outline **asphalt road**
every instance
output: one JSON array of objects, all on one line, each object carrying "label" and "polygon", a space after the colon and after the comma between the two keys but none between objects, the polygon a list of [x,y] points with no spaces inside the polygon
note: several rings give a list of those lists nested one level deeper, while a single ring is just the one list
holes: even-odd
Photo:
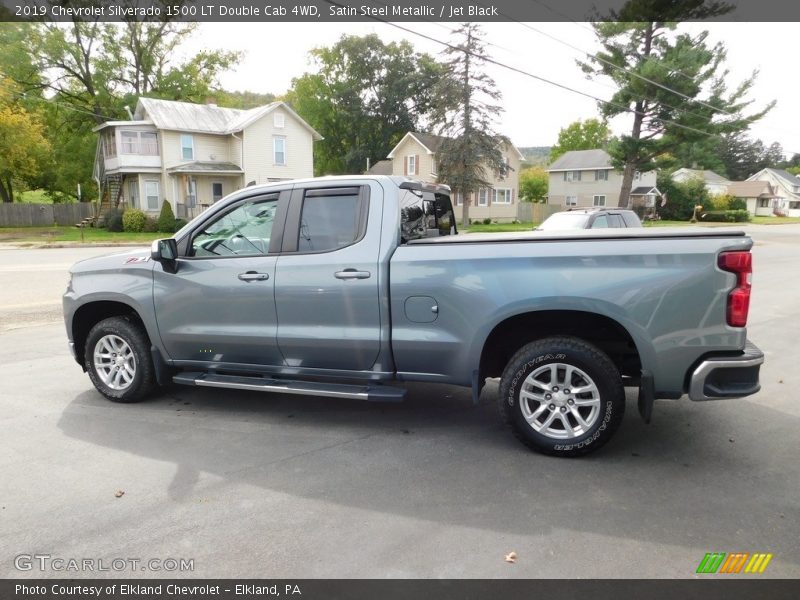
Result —
[{"label": "asphalt road", "polygon": [[[548,458],[527,451],[500,424],[494,407],[496,386],[489,385],[475,408],[466,389],[413,385],[407,403],[390,405],[173,387],[143,404],[117,405],[103,400],[68,354],[58,309],[69,262],[108,250],[0,250],[0,577],[85,576],[54,571],[17,571],[13,557],[28,553],[80,559],[194,559],[194,572],[132,571],[93,573],[101,576],[296,577],[568,577],[691,577],[706,552],[769,552],[775,555],[762,577],[800,578],[800,462],[797,458],[800,423],[797,308],[800,297],[800,226],[748,227],[756,241],[754,291],[748,335],[767,353],[760,394],[748,399],[723,402],[658,401],[652,425],[641,423],[631,394],[625,421],[613,441],[597,454],[578,460]],[[511,550],[519,555],[515,565],[503,561]]]}]

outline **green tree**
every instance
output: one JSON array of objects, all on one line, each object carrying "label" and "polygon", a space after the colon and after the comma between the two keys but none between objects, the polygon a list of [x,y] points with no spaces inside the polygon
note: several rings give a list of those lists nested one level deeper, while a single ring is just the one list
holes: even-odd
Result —
[{"label": "green tree", "polygon": [[95,187],[91,178],[97,137],[91,128],[107,120],[127,118],[126,106],[133,108],[139,95],[178,100],[205,101],[218,87],[218,75],[238,61],[238,54],[219,50],[205,50],[185,60],[178,60],[180,47],[197,28],[197,24],[176,23],[172,21],[107,23],[76,20],[67,24],[41,23],[4,23],[0,29],[0,71],[13,79],[24,92],[28,108],[36,107],[53,148],[54,167],[42,173],[37,183],[56,201],[76,197],[79,183],[85,200],[90,199]]},{"label": "green tree", "polygon": [[694,206],[702,205],[705,212],[714,208],[713,202],[703,181],[699,179],[691,179],[683,183],[675,182],[667,173],[658,175],[657,186],[666,200],[663,206],[659,206],[657,210],[662,219],[688,221],[694,213]]},{"label": "green tree", "polygon": [[14,86],[4,78],[0,77],[0,198],[4,202],[14,202],[14,182],[29,182],[35,180],[50,157],[50,146],[44,136],[43,127],[35,115],[30,114],[16,99]]},{"label": "green tree", "polygon": [[549,184],[549,174],[541,167],[534,166],[522,170],[519,175],[519,193],[521,200],[529,202],[543,202],[547,195]]},{"label": "green tree", "polygon": [[717,155],[724,166],[724,171],[730,180],[743,180],[764,168],[770,167],[775,168],[781,168],[787,165],[782,147],[778,142],[767,146],[759,139],[754,140],[747,136],[746,132],[738,132],[722,136],[717,145]]},{"label": "green tree", "polygon": [[568,151],[598,149],[606,149],[611,138],[611,132],[606,122],[591,117],[585,121],[577,120],[559,131],[557,143],[551,148],[550,159],[551,163]]},{"label": "green tree", "polygon": [[367,158],[373,163],[384,158],[405,133],[417,129],[424,116],[430,112],[434,96],[434,84],[442,76],[443,68],[429,55],[416,53],[408,42],[384,43],[375,33],[364,37],[344,35],[334,46],[313,49],[311,53],[316,71],[294,79],[285,99],[293,109],[325,138],[314,145],[316,174],[362,173],[366,167]]},{"label": "green tree", "polygon": [[742,112],[752,102],[745,99],[755,80],[755,74],[729,92],[725,80],[728,74],[723,67],[726,52],[723,44],[707,45],[708,31],[695,35],[677,32],[678,23],[687,20],[698,20],[726,14],[733,6],[720,2],[700,2],[696,0],[630,0],[617,12],[612,12],[608,21],[594,23],[594,29],[603,48],[588,61],[580,64],[590,77],[603,76],[610,78],[617,88],[609,102],[600,104],[601,112],[605,119],[632,112],[631,132],[610,143],[609,151],[615,166],[624,172],[618,205],[627,206],[635,172],[654,169],[659,156],[675,153],[684,144],[745,129],[771,109],[774,101],[763,110],[747,115]]},{"label": "green tree", "polygon": [[509,139],[494,132],[494,122],[501,109],[496,103],[500,100],[501,94],[494,82],[483,70],[485,63],[485,45],[481,39],[482,34],[478,23],[464,23],[453,33],[458,39],[450,44],[444,52],[448,74],[437,85],[436,94],[442,103],[435,107],[433,121],[439,132],[445,137],[437,152],[437,170],[439,180],[449,185],[455,193],[463,193],[462,225],[466,227],[469,223],[470,196],[480,188],[490,187],[489,176],[492,172],[504,176],[508,168],[502,153],[503,146],[510,145]]}]

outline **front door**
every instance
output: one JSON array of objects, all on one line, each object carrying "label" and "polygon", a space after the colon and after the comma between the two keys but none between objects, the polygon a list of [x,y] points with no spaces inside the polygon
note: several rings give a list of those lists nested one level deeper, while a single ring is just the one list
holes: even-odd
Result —
[{"label": "front door", "polygon": [[[276,271],[276,299],[279,345],[288,367],[359,371],[370,370],[378,357],[381,338],[378,259],[380,245],[382,200],[379,186],[374,186],[371,199],[371,185],[333,186],[329,183],[294,190],[288,213],[282,253],[278,259]],[[372,222],[367,230],[368,215]]]},{"label": "front door", "polygon": [[288,200],[288,191],[283,199],[276,193],[242,200],[209,221],[200,224],[192,234],[185,255],[178,259],[176,274],[168,273],[158,264],[154,270],[154,299],[159,331],[165,349],[173,360],[221,364],[282,365],[284,361],[275,339],[277,326],[274,291],[276,255],[269,253],[275,218],[280,203]]}]

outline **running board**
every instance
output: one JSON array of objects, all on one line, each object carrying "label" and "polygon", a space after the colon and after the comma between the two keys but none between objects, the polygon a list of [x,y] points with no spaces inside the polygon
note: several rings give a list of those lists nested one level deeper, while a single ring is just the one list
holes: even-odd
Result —
[{"label": "running board", "polygon": [[247,390],[277,393],[361,400],[383,402],[401,402],[407,393],[405,389],[381,385],[359,385],[285,380],[267,377],[226,375],[197,372],[185,372],[174,376],[172,381],[179,384],[206,387]]}]

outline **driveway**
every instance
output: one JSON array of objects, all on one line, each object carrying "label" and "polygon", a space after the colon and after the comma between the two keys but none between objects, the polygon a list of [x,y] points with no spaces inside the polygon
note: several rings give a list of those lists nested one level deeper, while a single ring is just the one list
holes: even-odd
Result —
[{"label": "driveway", "polygon": [[[145,403],[123,406],[104,401],[68,354],[57,305],[69,262],[104,250],[0,250],[0,440],[0,577],[65,577],[65,573],[15,570],[12,558],[26,552],[69,558],[194,559],[193,572],[169,572],[169,576],[310,578],[455,577],[591,578],[596,577],[692,577],[706,552],[769,552],[775,555],[762,577],[800,578],[800,463],[797,459],[800,375],[797,366],[797,307],[800,296],[800,226],[750,226],[754,239],[755,279],[748,335],[767,353],[760,394],[748,399],[723,402],[658,401],[652,425],[641,423],[631,394],[624,423],[613,441],[596,454],[577,460],[549,458],[528,452],[500,425],[495,409],[496,385],[489,384],[475,407],[468,390],[438,386],[412,386],[406,403],[395,405],[172,387]],[[108,576],[159,577],[163,571],[121,571]],[[519,556],[513,565],[503,560],[511,550]]]}]

